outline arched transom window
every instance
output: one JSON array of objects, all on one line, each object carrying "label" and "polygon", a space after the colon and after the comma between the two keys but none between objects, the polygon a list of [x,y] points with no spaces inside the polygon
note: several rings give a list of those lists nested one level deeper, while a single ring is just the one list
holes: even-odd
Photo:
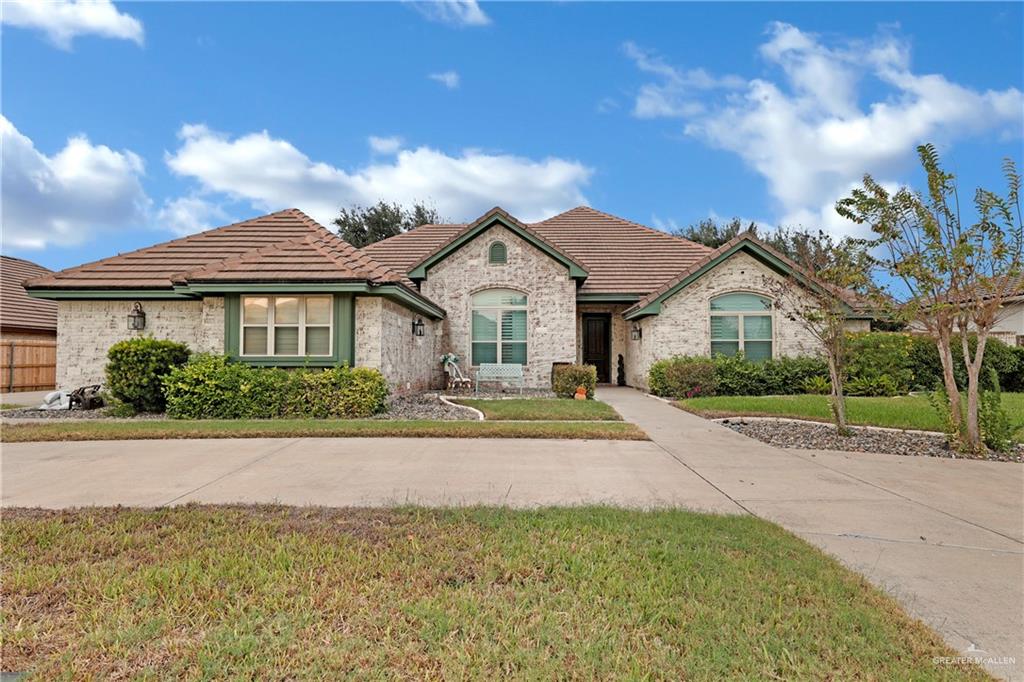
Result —
[{"label": "arched transom window", "polygon": [[479,292],[472,297],[472,366],[478,366],[482,363],[527,364],[527,295],[517,291],[505,289],[492,289]]},{"label": "arched transom window", "polygon": [[488,259],[490,264],[507,264],[507,249],[505,244],[500,241],[496,241],[490,244],[488,254]]},{"label": "arched transom window", "polygon": [[737,292],[711,298],[711,347],[712,355],[718,354],[731,356],[741,351],[748,360],[760,361],[772,358],[773,354],[772,303],[771,299],[751,293]]}]

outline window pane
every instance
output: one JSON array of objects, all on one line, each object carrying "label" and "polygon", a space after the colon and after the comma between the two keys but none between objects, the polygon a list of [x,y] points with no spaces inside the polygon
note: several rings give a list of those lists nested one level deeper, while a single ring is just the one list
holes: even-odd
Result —
[{"label": "window pane", "polygon": [[299,318],[299,299],[295,297],[279,297],[275,299],[275,324],[298,324]]},{"label": "window pane", "polygon": [[472,316],[472,341],[490,341],[497,340],[497,313],[493,311],[480,311],[474,310]]},{"label": "window pane", "polygon": [[735,316],[711,316],[711,339],[739,339],[739,318]]},{"label": "window pane", "polygon": [[502,289],[492,289],[477,293],[473,296],[472,301],[474,307],[509,306],[526,306],[527,302],[527,296],[517,291]]},{"label": "window pane", "polygon": [[527,343],[502,343],[502,363],[507,364],[520,364],[525,365],[527,358]]},{"label": "window pane", "polygon": [[527,337],[527,329],[526,325],[527,315],[526,310],[502,311],[502,341],[525,341]]},{"label": "window pane", "polygon": [[247,324],[265,324],[267,320],[268,300],[266,297],[246,297],[243,299],[244,313],[244,322]]},{"label": "window pane", "polygon": [[274,334],[274,355],[298,355],[298,348],[299,332],[298,327],[275,327]]},{"label": "window pane", "polygon": [[306,300],[306,324],[328,324],[330,320],[331,297],[308,297]]},{"label": "window pane", "polygon": [[771,341],[744,341],[744,354],[746,359],[757,362],[772,359]]},{"label": "window pane", "polygon": [[497,363],[497,343],[472,343],[472,365],[477,366],[483,363]]},{"label": "window pane", "polygon": [[744,337],[745,341],[752,339],[771,340],[772,336],[771,316],[744,316]]},{"label": "window pane", "polygon": [[267,331],[266,327],[245,327],[243,331],[243,354],[248,355],[266,355],[267,351]]},{"label": "window pane", "polygon": [[330,355],[330,331],[329,327],[307,327],[306,332],[306,355]]},{"label": "window pane", "polygon": [[763,311],[771,309],[771,301],[767,298],[753,294],[739,292],[722,295],[711,299],[711,311],[735,311],[739,312],[754,311]]},{"label": "window pane", "polygon": [[712,341],[711,346],[712,355],[719,355],[732,356],[739,352],[739,345],[738,341],[733,342],[723,341]]}]

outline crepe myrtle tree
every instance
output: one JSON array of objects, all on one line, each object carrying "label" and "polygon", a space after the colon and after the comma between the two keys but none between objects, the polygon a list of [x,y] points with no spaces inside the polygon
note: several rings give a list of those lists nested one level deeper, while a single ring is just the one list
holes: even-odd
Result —
[{"label": "crepe myrtle tree", "polygon": [[[864,175],[863,184],[837,203],[837,213],[857,223],[869,226],[874,236],[872,243],[884,269],[903,287],[905,296],[898,312],[931,335],[938,348],[952,429],[961,449],[979,452],[984,446],[978,418],[981,368],[988,336],[1005,311],[1002,303],[1014,293],[1014,281],[1021,275],[1023,238],[1021,225],[1020,180],[1015,163],[1007,158],[1002,165],[1008,188],[1004,197],[980,188],[975,191],[973,202],[977,218],[972,224],[962,221],[955,175],[944,170],[934,146],[927,144],[916,148],[929,185],[926,194],[904,186],[891,193],[869,175]],[[954,375],[953,352],[960,352],[967,370],[966,416],[962,411],[962,396]],[[969,334],[977,336],[973,351],[969,342]],[[959,332],[959,348],[953,348]]]},{"label": "crepe myrtle tree", "polygon": [[833,237],[820,231],[813,239],[804,241],[792,254],[795,267],[790,275],[782,280],[765,276],[764,285],[772,293],[777,313],[800,325],[816,340],[827,362],[831,383],[830,404],[838,435],[847,436],[851,434],[847,420],[844,387],[847,373],[848,349],[846,325],[851,312],[858,302],[870,300],[874,287],[870,275],[873,262],[865,240],[846,238],[837,243]]}]

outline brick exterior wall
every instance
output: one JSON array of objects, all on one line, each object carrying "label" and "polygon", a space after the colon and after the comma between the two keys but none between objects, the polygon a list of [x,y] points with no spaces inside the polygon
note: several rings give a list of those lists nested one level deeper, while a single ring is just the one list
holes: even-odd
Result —
[{"label": "brick exterior wall", "polygon": [[[421,286],[422,293],[447,311],[447,317],[443,324],[439,353],[453,352],[460,356],[462,371],[471,370],[471,296],[484,289],[507,288],[523,291],[528,297],[527,363],[523,370],[526,387],[549,388],[552,364],[558,362],[574,362],[576,355],[576,284],[568,275],[568,269],[506,228],[496,225],[480,235],[430,269]],[[507,264],[493,265],[488,263],[488,247],[495,240],[502,240],[507,248]]]},{"label": "brick exterior wall", "polygon": [[[376,368],[384,375],[394,395],[426,390],[440,385],[442,373],[439,358],[441,353],[438,348],[441,325],[382,297],[360,296],[355,298],[355,366]],[[424,335],[419,337],[412,336],[412,321],[420,318],[424,323]]]},{"label": "brick exterior wall", "polygon": [[[770,297],[762,279],[765,275],[780,282],[784,278],[743,252],[730,258],[679,292],[663,302],[661,314],[641,320],[642,340],[632,341],[627,334],[627,379],[630,385],[646,388],[648,370],[654,361],[676,355],[710,356],[710,298],[733,291],[747,291]],[[773,318],[774,357],[807,355],[819,353],[816,340],[798,323],[777,314]]]},{"label": "brick exterior wall", "polygon": [[103,382],[107,351],[112,344],[125,339],[143,336],[172,340],[187,344],[192,351],[224,353],[224,303],[222,297],[213,297],[200,300],[167,301],[151,300],[142,302],[146,317],[146,329],[138,333],[127,330],[127,317],[132,305],[132,301],[84,300],[66,300],[58,302],[57,345],[57,388],[63,390],[71,390],[80,386]]}]

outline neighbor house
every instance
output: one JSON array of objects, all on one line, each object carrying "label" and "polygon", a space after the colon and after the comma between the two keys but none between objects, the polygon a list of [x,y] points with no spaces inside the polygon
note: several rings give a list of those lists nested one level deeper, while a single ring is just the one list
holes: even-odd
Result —
[{"label": "neighbor house", "polygon": [[[744,234],[715,250],[587,207],[578,207],[537,223],[526,224],[497,207],[468,224],[426,225],[359,250],[294,208],[41,277],[29,283],[31,295],[58,301],[58,383],[64,389],[101,380],[108,346],[121,339],[144,334],[186,342],[193,350],[225,353],[238,360],[261,366],[327,366],[342,362],[379,369],[397,392],[435,388],[442,380],[441,353],[455,353],[470,373],[482,363],[521,364],[527,387],[548,387],[554,365],[578,362],[596,365],[600,381],[645,387],[651,362],[677,354],[743,353],[753,360],[818,352],[813,338],[797,323],[775,311],[767,279],[790,279],[793,264],[751,236]],[[851,311],[851,326],[866,329],[869,323]]]},{"label": "neighbor house", "polygon": [[24,287],[25,281],[52,273],[47,268],[23,259],[2,255],[0,259],[0,347],[0,391],[8,392],[53,389],[55,377],[55,346],[57,323],[57,302],[30,298]]}]

